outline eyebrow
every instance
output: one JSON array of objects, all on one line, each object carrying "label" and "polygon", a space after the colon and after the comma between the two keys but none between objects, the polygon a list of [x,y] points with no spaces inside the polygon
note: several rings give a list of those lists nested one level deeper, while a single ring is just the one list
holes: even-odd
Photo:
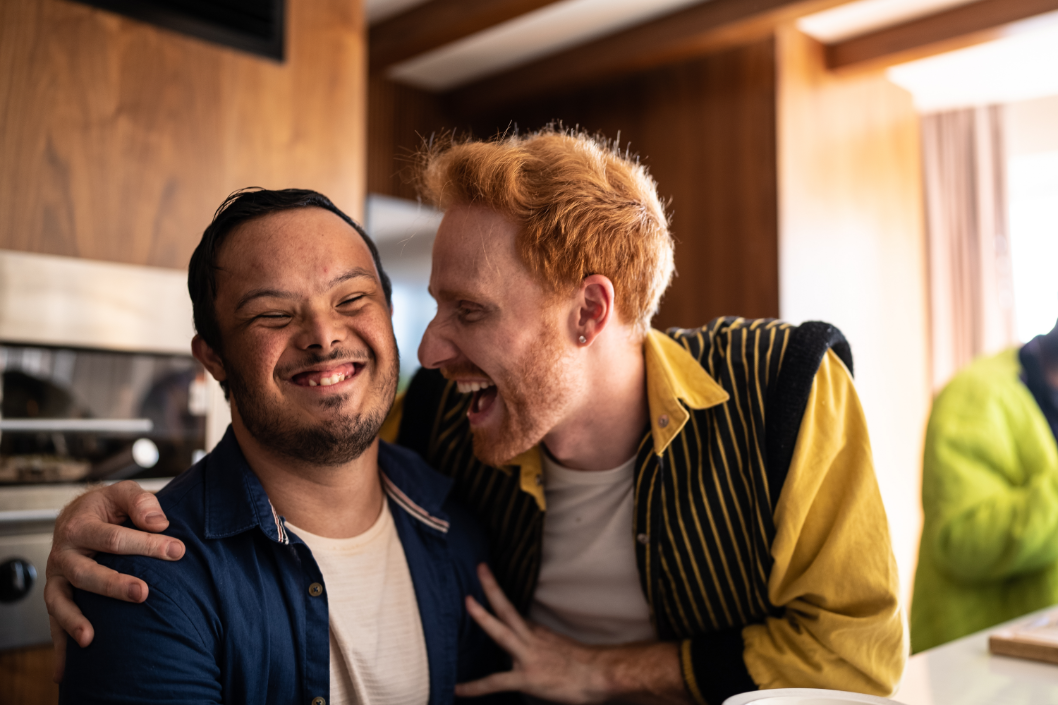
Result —
[{"label": "eyebrow", "polygon": [[444,288],[437,290],[428,285],[427,291],[434,299],[438,301],[442,298],[447,300],[466,299],[473,301],[480,301],[483,297],[482,292],[475,292],[464,289],[452,288]]},{"label": "eyebrow", "polygon": [[[240,300],[234,310],[238,311],[253,301],[260,298],[275,298],[287,300],[298,298],[295,293],[277,289],[261,288],[249,292]],[[333,278],[327,285],[328,290],[350,280],[360,278],[376,279],[373,272],[361,267],[355,267]]]}]

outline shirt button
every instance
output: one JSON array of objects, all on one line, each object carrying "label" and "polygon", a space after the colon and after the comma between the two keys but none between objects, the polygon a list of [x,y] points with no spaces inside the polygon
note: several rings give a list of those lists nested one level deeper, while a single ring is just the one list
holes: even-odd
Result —
[{"label": "shirt button", "polygon": [[[323,586],[319,583],[312,583],[309,587],[309,594],[314,597],[319,596],[323,593]],[[318,701],[323,702],[323,698],[318,698],[312,702]]]},{"label": "shirt button", "polygon": [[326,701],[324,698],[320,697],[316,697],[311,701],[313,705],[326,705]]},{"label": "shirt button", "polygon": [[648,544],[649,540],[648,534],[641,533],[637,535],[636,539],[640,544],[644,545]]},{"label": "shirt button", "polygon": [[670,418],[666,415],[661,415],[658,419],[658,423],[659,427],[663,428],[667,427]]},{"label": "shirt button", "polygon": [[535,477],[535,482],[537,486],[542,486],[543,484],[543,478],[541,474],[537,474]]}]

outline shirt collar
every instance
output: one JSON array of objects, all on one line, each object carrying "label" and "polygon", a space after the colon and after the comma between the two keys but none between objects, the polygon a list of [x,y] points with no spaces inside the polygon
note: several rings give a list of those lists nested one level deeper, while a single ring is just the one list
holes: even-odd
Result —
[{"label": "shirt collar", "polygon": [[[205,538],[210,539],[226,538],[259,527],[271,540],[285,544],[290,542],[286,529],[259,480],[246,461],[230,425],[222,439],[206,459],[205,486]],[[448,518],[442,509],[453,482],[431,469],[417,454],[405,449],[380,441],[379,452],[379,468],[384,491],[402,510],[431,529],[444,533],[450,528]]]},{"label": "shirt collar", "polygon": [[644,344],[644,354],[646,369],[650,425],[655,453],[660,455],[680,432],[690,417],[688,409],[701,410],[726,402],[729,398],[728,393],[706,372],[698,360],[686,349],[667,335],[657,330],[650,330]]},{"label": "shirt collar", "polygon": [[226,538],[259,527],[271,540],[282,543],[289,543],[289,538],[260,481],[248,464],[229,425],[225,435],[205,460],[205,538],[210,539]]},{"label": "shirt collar", "polygon": [[[687,409],[702,410],[726,402],[730,396],[704,369],[697,359],[686,349],[667,335],[657,330],[650,330],[644,342],[644,352],[650,420],[650,427],[655,453],[660,456],[680,432],[691,416]],[[521,490],[533,497],[542,512],[546,509],[541,450],[538,444],[506,463],[505,471],[518,471]]]}]

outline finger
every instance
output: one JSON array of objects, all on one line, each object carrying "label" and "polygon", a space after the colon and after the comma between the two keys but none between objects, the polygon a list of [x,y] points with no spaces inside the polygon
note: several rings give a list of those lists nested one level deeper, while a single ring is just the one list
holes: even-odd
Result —
[{"label": "finger", "polygon": [[[158,534],[149,533],[92,519],[91,517],[70,519],[65,530],[65,543],[82,550],[124,555],[140,555],[165,560],[178,560],[184,555],[185,549],[184,544],[178,539]],[[59,551],[65,554],[69,549]]]},{"label": "finger", "polygon": [[499,619],[523,638],[530,636],[530,630],[526,622],[508,599],[486,564],[482,563],[478,567],[478,574],[482,587],[491,607]]},{"label": "finger", "polygon": [[466,602],[468,612],[471,616],[494,642],[495,642],[517,661],[520,657],[524,648],[524,643],[514,631],[490,613],[472,597],[468,596]]},{"label": "finger", "polygon": [[142,529],[154,532],[159,532],[167,528],[169,523],[156,497],[153,493],[144,490],[136,483],[130,480],[126,480],[111,486],[106,493],[107,498],[111,505],[112,516],[116,519],[131,518],[134,524]]},{"label": "finger", "polygon": [[[67,551],[62,554],[61,569],[53,572],[63,576],[75,587],[86,591],[124,601],[138,603],[148,599],[148,586],[144,581],[138,578],[120,573],[74,551]],[[57,607],[65,607],[60,599],[56,601]],[[49,574],[53,573],[49,565]],[[61,623],[62,618],[56,614]]]},{"label": "finger", "polygon": [[[72,589],[69,583],[60,576],[49,576],[44,589],[44,595],[49,615],[49,622],[57,657],[59,656],[60,642],[62,646],[62,663],[64,663],[65,649],[65,634],[70,634],[82,648],[87,647],[94,638],[94,631],[90,623],[72,599]],[[57,658],[57,669],[59,661]]]},{"label": "finger", "polygon": [[524,674],[512,671],[508,671],[491,675],[484,678],[456,685],[454,694],[458,697],[477,697],[502,692],[522,690],[525,684]]},{"label": "finger", "polygon": [[49,616],[49,625],[54,653],[54,661],[52,679],[54,683],[60,684],[64,673],[66,645],[67,639],[66,634],[55,618]]}]

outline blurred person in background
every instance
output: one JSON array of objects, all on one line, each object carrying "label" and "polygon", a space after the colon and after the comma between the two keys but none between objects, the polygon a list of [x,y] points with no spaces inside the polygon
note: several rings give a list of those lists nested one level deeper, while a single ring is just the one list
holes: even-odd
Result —
[{"label": "blurred person in background", "polygon": [[1058,340],[1058,325],[1048,333],[994,356],[979,358],[958,373],[936,397],[928,424],[924,456],[923,493],[924,522],[911,611],[912,651],[918,652],[1054,604],[1058,602]]}]

